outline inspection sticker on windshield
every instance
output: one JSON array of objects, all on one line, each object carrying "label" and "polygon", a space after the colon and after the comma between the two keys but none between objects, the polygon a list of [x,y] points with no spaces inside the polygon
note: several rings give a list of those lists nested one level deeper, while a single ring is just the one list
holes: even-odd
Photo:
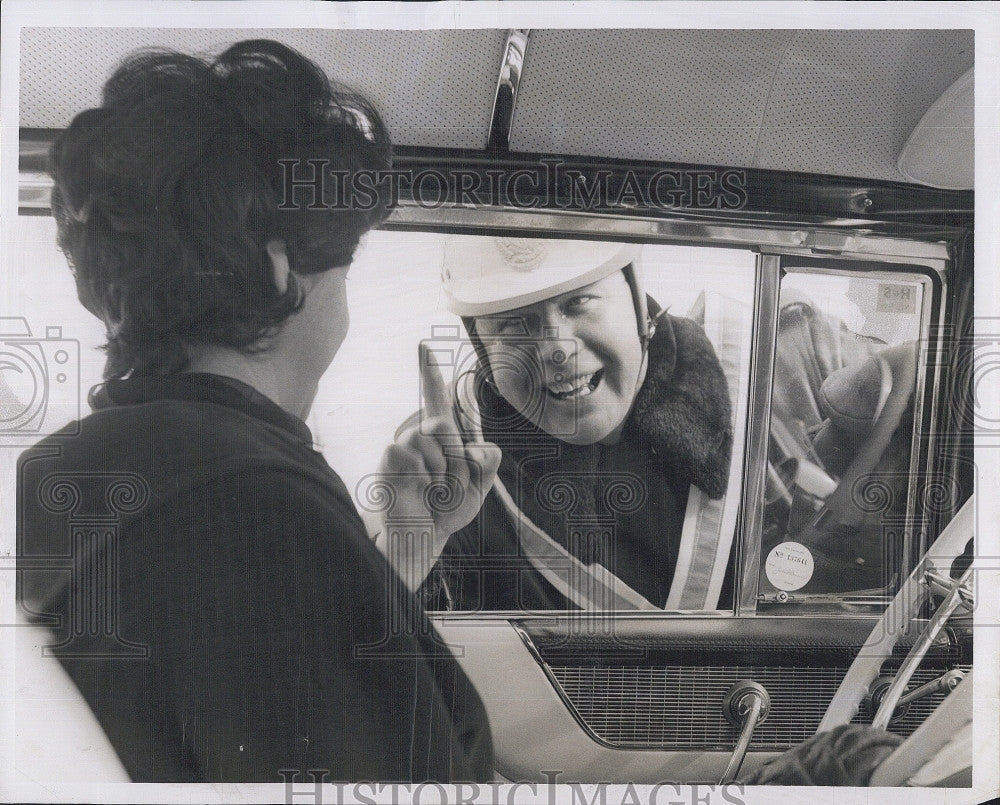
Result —
[{"label": "inspection sticker on windshield", "polygon": [[806,546],[793,541],[782,543],[776,546],[769,552],[765,565],[765,572],[768,580],[776,589],[784,591],[792,591],[800,589],[808,583],[814,571],[814,562],[812,554]]},{"label": "inspection sticker on windshield", "polygon": [[895,283],[879,283],[877,291],[876,312],[912,314],[916,312],[917,298],[917,288],[911,285]]}]

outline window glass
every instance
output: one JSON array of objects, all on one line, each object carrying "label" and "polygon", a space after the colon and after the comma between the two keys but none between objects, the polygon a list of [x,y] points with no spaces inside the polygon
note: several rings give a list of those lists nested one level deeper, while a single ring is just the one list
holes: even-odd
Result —
[{"label": "window glass", "polygon": [[[574,445],[555,437],[506,442],[527,472],[506,476],[505,494],[520,513],[516,527],[499,491],[490,497],[482,517],[453,543],[421,593],[427,606],[440,609],[659,608],[691,610],[726,608],[732,604],[730,557],[743,470],[756,258],[749,250],[645,245],[637,262],[652,313],[662,309],[641,391],[656,386],[655,395],[615,387],[606,408],[623,399],[625,419],[642,406],[646,417],[640,436],[627,432],[612,444]],[[473,369],[478,359],[460,318],[447,311],[441,284],[445,236],[437,233],[375,231],[363,243],[347,278],[352,325],[345,343],[319,385],[308,423],[322,452],[347,485],[364,517],[372,514],[367,489],[386,446],[421,407],[418,344],[429,343],[448,382]],[[56,247],[54,221],[47,217],[19,217],[15,271],[7,272],[8,293],[34,338],[68,341],[80,352],[66,378],[67,394],[49,394],[43,431],[48,432],[87,412],[86,391],[101,381],[103,326],[80,305],[66,260]],[[571,329],[595,312],[592,301],[576,299],[564,309],[558,339],[587,341],[587,371],[603,367],[602,382],[609,385],[617,349],[640,349],[632,297],[620,298],[616,316],[583,333]],[[9,366],[0,375],[4,415],[14,415],[32,401],[25,374]],[[480,413],[480,422],[497,430],[506,420],[487,421]],[[528,346],[526,356],[539,355],[537,346]]]},{"label": "window glass", "polygon": [[25,436],[24,446],[57,430],[89,411],[86,401],[87,390],[101,380],[105,357],[99,347],[104,343],[104,327],[78,302],[75,284],[65,257],[56,245],[55,220],[47,216],[18,216],[10,220],[14,230],[4,250],[5,269],[0,274],[0,297],[8,302],[7,312],[0,317],[0,418],[5,432],[17,431]]},{"label": "window glass", "polygon": [[904,275],[852,276],[793,271],[782,277],[772,398],[760,586],[765,601],[784,601],[810,594],[892,592],[899,584],[907,536],[906,519],[917,359],[925,292],[922,279]]},{"label": "window glass", "polygon": [[[630,433],[615,444],[574,444],[556,427],[530,427],[531,408],[503,407],[509,396],[501,371],[494,372],[500,399],[476,419],[516,466],[502,466],[501,487],[488,500],[481,517],[452,540],[421,593],[430,609],[666,608],[677,611],[731,607],[729,566],[743,466],[755,278],[755,255],[741,250],[645,245],[639,258],[641,280],[652,310],[666,312],[649,353],[656,356],[638,390],[611,385],[620,350],[640,349],[633,302],[624,280],[611,279],[616,302],[571,294],[559,302],[559,320],[547,319],[549,337],[570,342],[566,349],[593,383],[599,368],[605,371],[592,394],[599,396],[602,379],[614,392],[601,402],[608,412],[624,399],[623,423],[639,404],[646,410],[641,436]],[[431,233],[373,232],[348,275],[352,320],[349,336],[320,387],[311,423],[329,460],[365,510],[369,486],[384,446],[420,406],[417,347],[422,340],[430,345],[447,381],[458,381],[459,399],[479,401],[469,383],[479,359],[460,318],[447,311],[441,284],[445,236]],[[480,322],[484,332],[502,331],[493,353],[530,376],[546,351],[538,310],[521,310],[515,326],[505,321]],[[553,388],[556,397],[590,390]],[[642,389],[658,385],[656,395],[639,396]],[[723,428],[711,416],[724,418]]]}]

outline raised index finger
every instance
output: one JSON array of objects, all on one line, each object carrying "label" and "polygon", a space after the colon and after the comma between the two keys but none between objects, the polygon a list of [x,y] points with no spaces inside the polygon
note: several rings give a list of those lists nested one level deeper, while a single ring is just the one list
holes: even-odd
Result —
[{"label": "raised index finger", "polygon": [[444,417],[453,418],[451,395],[433,353],[425,343],[421,342],[418,346],[419,366],[423,407],[428,417]]}]

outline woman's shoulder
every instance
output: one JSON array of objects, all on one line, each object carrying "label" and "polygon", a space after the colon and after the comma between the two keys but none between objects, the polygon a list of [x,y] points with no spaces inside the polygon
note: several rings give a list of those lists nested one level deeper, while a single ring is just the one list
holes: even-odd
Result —
[{"label": "woman's shoulder", "polygon": [[330,517],[365,532],[342,480],[303,437],[309,433],[293,432],[230,407],[195,400],[159,399],[136,404],[103,407],[25,450],[18,462],[18,485],[27,501],[26,516],[45,519],[59,515],[58,506],[46,506],[54,482],[82,507],[112,500],[109,490],[120,490],[131,503],[120,512],[126,522],[154,509],[196,500],[209,509],[214,500],[239,500],[248,504],[278,497],[303,514],[305,509],[322,510]]}]

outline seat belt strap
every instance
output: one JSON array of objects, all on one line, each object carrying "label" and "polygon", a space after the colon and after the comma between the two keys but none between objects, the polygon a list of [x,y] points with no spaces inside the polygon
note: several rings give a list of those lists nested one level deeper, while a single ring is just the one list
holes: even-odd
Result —
[{"label": "seat belt strap", "polygon": [[704,304],[702,327],[715,349],[729,387],[733,413],[733,442],[731,471],[725,495],[722,499],[713,500],[692,484],[689,490],[676,566],[664,610],[713,610],[718,607],[723,581],[733,546],[743,470],[749,388],[749,350],[743,347],[749,332],[750,322],[740,301],[725,298],[718,294],[703,294],[700,301]]},{"label": "seat belt strap", "polygon": [[587,565],[574,556],[528,518],[515,503],[501,480],[496,478],[493,489],[512,523],[520,545],[531,564],[555,589],[573,604],[584,610],[658,610],[658,608],[599,564]]}]

